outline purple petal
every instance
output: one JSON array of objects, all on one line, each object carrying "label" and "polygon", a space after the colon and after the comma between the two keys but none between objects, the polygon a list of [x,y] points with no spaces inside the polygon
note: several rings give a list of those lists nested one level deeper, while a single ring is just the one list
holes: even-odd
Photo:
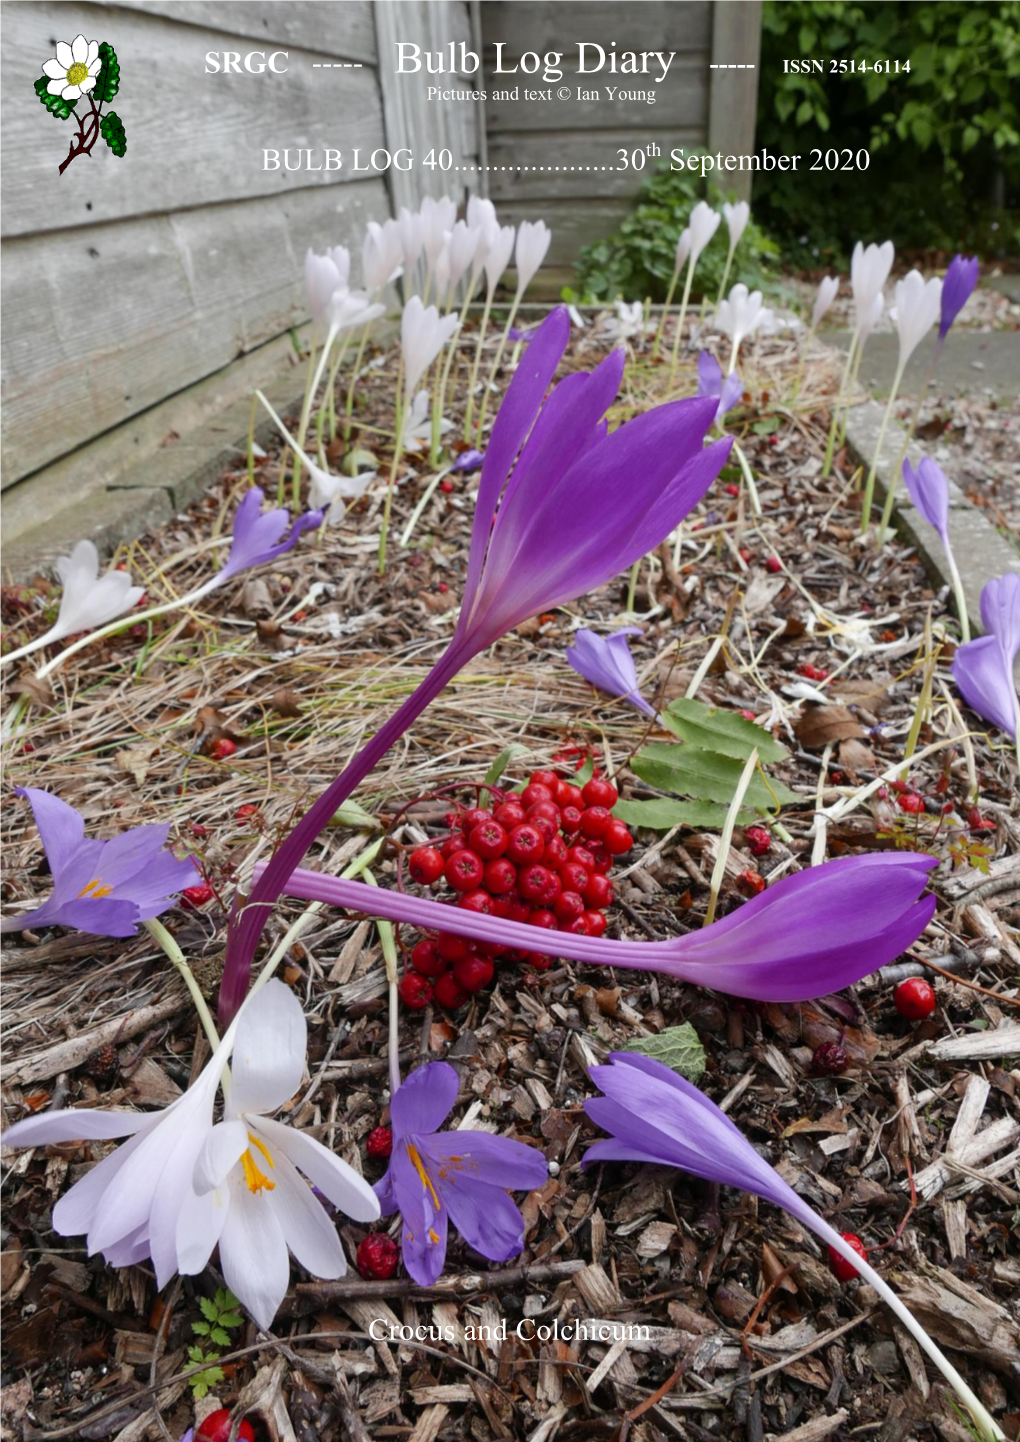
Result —
[{"label": "purple petal", "polygon": [[511,1138],[470,1130],[436,1131],[424,1144],[428,1154],[443,1171],[445,1177],[455,1186],[474,1180],[492,1187],[515,1190],[532,1190],[544,1185],[548,1177],[548,1166],[543,1154],[532,1147]]},{"label": "purple petal", "polygon": [[949,548],[948,517],[949,513],[949,486],[947,478],[938,465],[928,457],[923,457],[915,471],[905,457],[902,468],[903,478],[908,492],[916,508],[923,517],[938,533],[948,552]]},{"label": "purple petal", "polygon": [[461,453],[451,469],[455,472],[470,474],[479,469],[484,462],[484,453],[476,449],[470,449]]},{"label": "purple petal", "polygon": [[399,1141],[395,1146],[389,1171],[393,1194],[402,1219],[401,1247],[404,1264],[409,1274],[421,1285],[432,1285],[442,1273],[446,1254],[448,1222],[447,1210],[434,1178],[423,1179],[410,1157],[405,1144]]},{"label": "purple petal", "polygon": [[644,634],[638,627],[626,627],[603,639],[591,631],[583,628],[575,633],[574,644],[566,650],[567,661],[575,671],[595,686],[618,699],[625,699],[649,717],[657,715],[654,710],[639,692],[636,668],[628,647],[627,636]]},{"label": "purple petal", "polygon": [[1015,740],[1020,726],[1020,706],[1012,673],[1012,660],[1008,662],[997,636],[987,635],[958,647],[952,661],[952,673],[957,686],[967,705],[980,716],[991,722]]},{"label": "purple petal", "polygon": [[220,580],[225,580],[243,571],[276,558],[291,548],[305,530],[318,528],[322,524],[323,514],[320,510],[304,513],[294,521],[286,535],[281,536],[290,521],[290,512],[285,508],[277,508],[262,514],[263,492],[259,487],[252,487],[246,494],[238,507],[234,520],[232,545],[227,562],[219,574]]},{"label": "purple petal", "polygon": [[956,318],[977,285],[979,270],[978,257],[966,258],[962,255],[956,255],[947,269],[941,294],[941,317],[939,329],[939,342],[943,342]]},{"label": "purple petal", "polygon": [[983,588],[981,599],[981,617],[986,631],[996,637],[1010,665],[1020,649],[1020,574],[1007,572],[988,581]]},{"label": "purple petal", "polygon": [[39,789],[16,787],[13,794],[29,799],[34,819],[41,838],[52,875],[56,878],[68,863],[84,839],[84,820],[77,810],[56,796]]},{"label": "purple petal", "polygon": [[440,1189],[451,1222],[467,1243],[491,1261],[502,1262],[521,1253],[524,1243],[524,1224],[521,1212],[504,1190],[463,1179],[458,1179],[456,1186],[441,1180]]},{"label": "purple petal", "polygon": [[699,353],[697,364],[698,380],[698,395],[705,398],[713,398],[717,399],[721,396],[723,383],[722,371],[718,361],[710,352],[704,350]]},{"label": "purple petal", "polygon": [[459,1080],[456,1070],[445,1062],[433,1062],[412,1072],[401,1085],[390,1101],[391,1122],[396,1137],[411,1135],[423,1136],[439,1131],[456,1102],[459,1089]]}]

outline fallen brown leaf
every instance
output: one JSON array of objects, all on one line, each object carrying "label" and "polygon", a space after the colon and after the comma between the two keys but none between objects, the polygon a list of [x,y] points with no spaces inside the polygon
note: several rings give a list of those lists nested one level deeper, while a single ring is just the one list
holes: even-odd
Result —
[{"label": "fallen brown leaf", "polygon": [[821,749],[830,743],[863,737],[864,732],[859,722],[848,709],[837,705],[813,705],[809,704],[794,725],[794,732],[799,742],[807,749]]}]

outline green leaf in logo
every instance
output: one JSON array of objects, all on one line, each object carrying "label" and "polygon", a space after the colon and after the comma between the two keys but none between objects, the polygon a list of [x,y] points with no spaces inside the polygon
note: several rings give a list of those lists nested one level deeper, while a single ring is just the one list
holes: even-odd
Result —
[{"label": "green leaf in logo", "polygon": [[46,75],[42,75],[35,83],[34,88],[41,102],[51,114],[65,122],[69,118],[76,104],[76,100],[65,101],[60,95],[50,95],[47,90],[49,79]]},{"label": "green leaf in logo", "polygon": [[705,1052],[696,1032],[689,1022],[667,1029],[657,1035],[638,1038],[627,1043],[622,1049],[644,1055],[665,1065],[694,1084],[704,1073],[706,1066]]},{"label": "green leaf in logo", "polygon": [[115,112],[110,111],[100,120],[100,131],[109,148],[119,157],[123,157],[126,150],[126,143],[124,127]]},{"label": "green leaf in logo", "polygon": [[93,93],[95,100],[100,104],[110,102],[119,91],[120,79],[120,67],[115,51],[108,43],[102,42],[99,46],[98,54],[102,64]]}]

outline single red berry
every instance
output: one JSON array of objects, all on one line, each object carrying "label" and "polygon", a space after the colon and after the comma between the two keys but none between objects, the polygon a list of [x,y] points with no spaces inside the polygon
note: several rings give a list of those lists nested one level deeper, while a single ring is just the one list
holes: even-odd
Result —
[{"label": "single red berry", "polygon": [[397,1268],[399,1257],[398,1247],[386,1233],[372,1233],[365,1237],[359,1245],[356,1254],[356,1266],[363,1278],[377,1280],[386,1280],[393,1276]]},{"label": "single red berry", "polygon": [[524,808],[515,800],[502,803],[496,807],[493,813],[494,819],[501,824],[508,833],[515,827],[521,824],[525,818]]},{"label": "single red berry", "polygon": [[[436,1002],[448,1010],[456,1009],[464,1005],[468,997],[468,993],[457,979],[454,972],[450,971],[437,979],[434,992]],[[457,966],[465,966],[472,958],[468,957]]]},{"label": "single red berry", "polygon": [[521,794],[520,799],[526,811],[531,807],[541,802],[553,802],[553,790],[548,786],[531,782]]},{"label": "single red berry", "polygon": [[193,821],[189,823],[192,834],[198,838],[202,838],[208,835],[208,828],[201,824]]},{"label": "single red berry", "polygon": [[546,864],[558,868],[568,860],[568,850],[566,844],[560,835],[555,835],[546,845],[543,859]]},{"label": "single red berry", "polygon": [[449,590],[449,585],[445,582],[441,581],[437,583],[436,590],[438,594],[446,594]]},{"label": "single red berry", "polygon": [[606,908],[612,904],[614,897],[614,889],[612,883],[606,876],[596,873],[589,876],[582,892],[586,905],[593,910],[600,910]]},{"label": "single red berry", "polygon": [[539,899],[541,905],[545,907],[552,907],[557,899],[564,889],[563,884],[558,872],[548,871],[549,879]]},{"label": "single red berry", "polygon": [[[209,1414],[195,1432],[194,1442],[227,1442],[230,1435],[232,1418],[230,1410],[221,1408]],[[238,1442],[254,1442],[254,1432],[250,1423],[245,1418],[240,1424],[237,1433]]]},{"label": "single red berry", "polygon": [[917,793],[907,792],[898,797],[898,807],[905,812],[916,815],[924,813],[926,808],[924,798]]},{"label": "single red berry", "polygon": [[545,842],[541,834],[533,825],[523,823],[514,827],[509,834],[506,854],[509,860],[519,865],[537,862],[543,858]]},{"label": "single red berry", "polygon": [[610,823],[603,836],[603,844],[612,857],[623,854],[633,847],[633,839],[626,825],[621,821],[613,819]]},{"label": "single red berry", "polygon": [[749,869],[742,872],[738,879],[739,883],[748,891],[753,895],[760,894],[765,888],[765,879],[757,872]]},{"label": "single red berry", "polygon": [[756,717],[754,711],[747,709],[740,709],[738,713],[745,720],[752,722],[756,722]]},{"label": "single red berry", "polygon": [[591,778],[581,790],[586,807],[602,807],[610,811],[619,799],[619,793],[616,787],[606,780],[598,778]]},{"label": "single red berry", "polygon": [[983,818],[978,808],[974,807],[968,810],[966,819],[969,829],[973,831],[995,831],[997,822],[989,818]]},{"label": "single red berry", "polygon": [[592,850],[584,846],[576,845],[569,848],[567,855],[567,860],[583,867],[590,872],[595,869],[595,857]]},{"label": "single red berry", "polygon": [[564,890],[555,900],[553,908],[558,919],[561,924],[571,922],[581,916],[585,909],[583,899],[577,892]]},{"label": "single red berry", "polygon": [[557,809],[554,819],[547,814],[544,805],[530,808],[527,817],[527,824],[534,827],[541,835],[545,846],[558,834],[560,822],[560,814]]},{"label": "single red berry", "polygon": [[765,563],[767,571],[771,573],[779,573],[782,569],[782,562],[778,557],[773,555],[768,557]]},{"label": "single red berry", "polygon": [[391,1128],[384,1126],[377,1126],[369,1134],[366,1140],[366,1151],[369,1157],[378,1160],[387,1158],[392,1154],[393,1140],[393,1134]]},{"label": "single red berry", "polygon": [[463,836],[459,833],[445,839],[441,844],[439,848],[441,857],[444,863],[457,852],[464,849],[465,844]]},{"label": "single red berry", "polygon": [[503,855],[507,845],[507,834],[503,827],[491,817],[487,817],[485,822],[472,828],[468,838],[470,849],[485,861],[489,861]]},{"label": "single red berry", "polygon": [[235,754],[237,748],[236,743],[229,738],[225,737],[220,737],[213,745],[210,752],[212,759],[219,760],[224,760]]},{"label": "single red berry", "polygon": [[443,858],[437,848],[429,846],[418,848],[412,852],[409,861],[409,869],[411,877],[417,884],[430,886],[438,880],[443,873]]},{"label": "single red berry", "polygon": [[488,823],[493,819],[490,812],[480,807],[473,807],[464,812],[460,818],[459,825],[466,835],[476,827]]},{"label": "single red berry", "polygon": [[476,889],[482,881],[483,873],[483,864],[479,856],[472,851],[462,848],[453,853],[447,861],[444,870],[445,879],[456,891],[467,892]]},{"label": "single red berry", "polygon": [[753,559],[753,555],[749,548],[745,547],[739,548],[739,554],[742,560],[748,565]]},{"label": "single red berry", "polygon": [[591,850],[593,868],[596,873],[603,874],[607,873],[612,866],[613,858],[605,844],[600,842],[592,845]]},{"label": "single red berry", "polygon": [[440,957],[448,963],[454,963],[460,960],[468,954],[468,943],[465,938],[453,933],[441,932],[436,937],[436,948]]},{"label": "single red berry", "polygon": [[410,959],[411,965],[416,973],[422,976],[433,978],[439,976],[447,970],[449,964],[439,953],[435,943],[429,939],[422,939],[412,949]]},{"label": "single red berry", "polygon": [[207,903],[214,895],[212,887],[203,883],[186,888],[182,893],[182,905],[189,909],[195,909]]},{"label": "single red berry", "polygon": [[561,923],[560,929],[568,933],[578,935],[590,935],[589,926],[586,918],[586,914],[583,912],[568,922]]},{"label": "single red berry", "polygon": [[552,962],[552,955],[532,952],[526,954],[528,963],[536,970],[545,970],[549,968]]},{"label": "single red berry", "polygon": [[529,924],[544,929],[553,930],[557,929],[557,919],[554,911],[544,908],[539,908],[532,911],[528,919]]},{"label": "single red berry", "polygon": [[586,910],[583,914],[583,918],[586,924],[588,934],[594,937],[598,937],[604,934],[608,925],[607,919],[601,910]]},{"label": "single red berry", "polygon": [[406,973],[402,976],[398,985],[398,992],[403,1003],[412,1010],[419,1010],[424,1009],[432,999],[432,987],[430,981],[416,972],[412,971]]},{"label": "single red berry", "polygon": [[538,864],[524,866],[518,876],[518,882],[520,893],[525,900],[533,902],[539,902],[547,889],[552,873],[545,867]]},{"label": "single red berry", "polygon": [[894,990],[893,998],[895,1006],[900,1015],[909,1021],[921,1021],[935,1010],[936,996],[932,985],[922,978],[914,977],[900,982]]},{"label": "single red berry", "polygon": [[516,884],[516,871],[512,863],[502,856],[486,862],[483,873],[483,887],[494,895],[503,895],[512,891]]},{"label": "single red berry", "polygon": [[505,919],[521,923],[527,922],[531,915],[531,906],[515,891],[502,899],[505,907]]},{"label": "single red berry", "polygon": [[565,780],[558,780],[554,796],[556,804],[561,808],[569,806],[575,807],[580,811],[584,809],[584,802],[581,788]]},{"label": "single red berry", "polygon": [[243,805],[238,808],[235,814],[235,819],[242,821],[249,819],[259,814],[259,810],[256,805],[249,803]]},{"label": "single red berry", "polygon": [[462,894],[457,903],[458,907],[478,914],[491,915],[493,910],[493,899],[486,890],[476,889]]},{"label": "single red berry", "polygon": [[550,797],[555,797],[557,788],[559,784],[559,779],[554,771],[547,769],[541,769],[532,773],[529,779],[529,784],[545,787],[550,793]]},{"label": "single red berry", "polygon": [[732,483],[727,483],[724,489],[727,495],[733,498],[739,497],[740,491],[739,485]]},{"label": "single red berry", "polygon": [[452,810],[444,814],[444,825],[450,829],[454,829],[460,826],[461,820],[461,812],[458,810]]},{"label": "single red berry", "polygon": [[589,881],[589,872],[583,867],[569,861],[562,864],[558,869],[559,874],[565,890],[583,893]]},{"label": "single red berry", "polygon": [[445,479],[440,482],[439,490],[444,494],[451,494],[455,488],[453,484],[449,479]]},{"label": "single red berry", "polygon": [[465,992],[469,994],[481,991],[492,982],[494,969],[492,961],[481,955],[469,956],[455,965],[453,975]]},{"label": "single red berry", "polygon": [[579,825],[580,830],[586,837],[597,840],[604,837],[611,821],[610,813],[604,806],[592,806],[585,809],[582,813]]},{"label": "single red berry", "polygon": [[558,828],[561,815],[559,807],[553,801],[540,801],[528,807],[526,813],[526,819],[532,823],[539,817],[544,817],[554,824],[554,828]]},{"label": "single red berry", "polygon": [[891,789],[899,794],[904,794],[910,789],[907,781],[902,779],[897,779],[890,782]]},{"label": "single red berry", "polygon": [[581,823],[582,811],[574,806],[564,806],[560,812],[562,830],[567,834],[571,835],[577,832]]},{"label": "single red berry", "polygon": [[[829,1251],[829,1261],[831,1269],[839,1281],[847,1283],[856,1279],[860,1275],[857,1269],[850,1260],[830,1246]],[[866,1260],[867,1256],[867,1250],[860,1238],[856,1234],[845,1232],[840,1234],[841,1238],[853,1251]]]},{"label": "single red berry", "polygon": [[845,1048],[840,1041],[828,1041],[820,1044],[814,1051],[812,1058],[812,1070],[818,1075],[839,1075],[846,1071],[849,1065],[849,1058]]},{"label": "single red berry", "polygon": [[771,834],[766,827],[757,825],[746,827],[744,834],[749,845],[753,856],[757,857],[767,854],[773,844]]}]

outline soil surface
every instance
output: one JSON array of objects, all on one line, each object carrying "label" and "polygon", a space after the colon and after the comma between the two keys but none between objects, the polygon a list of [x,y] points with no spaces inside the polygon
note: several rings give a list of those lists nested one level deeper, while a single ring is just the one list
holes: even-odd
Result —
[{"label": "soil surface", "polygon": [[[206,1397],[191,1399],[193,1327],[221,1281],[214,1267],[157,1295],[148,1264],[117,1271],[50,1229],[52,1203],[112,1146],[94,1141],[8,1155],[3,1261],[4,1438],[175,1438],[212,1408],[240,1400],[260,1440],[325,1438],[737,1439],[968,1438],[938,1375],[866,1285],[838,1281],[813,1235],[769,1205],[662,1168],[580,1165],[598,1130],[585,1118],[586,1068],[620,1045],[690,1022],[706,1051],[701,1085],[800,1194],[837,1228],[861,1236],[873,1262],[933,1332],[1011,1437],[1020,1428],[1018,1090],[1020,831],[1016,762],[1006,739],[963,708],[948,670],[957,631],[948,596],[934,594],[915,555],[896,541],[879,552],[859,542],[860,498],[841,452],[828,479],[820,474],[838,361],[817,348],[792,403],[797,341],[780,333],[741,352],[744,401],[728,418],[755,476],[764,519],[755,520],[739,467],[731,465],[676,537],[640,566],[629,613],[627,577],[520,628],[461,674],[356,793],[377,829],[329,828],[306,864],[337,873],[385,828],[379,884],[394,885],[402,849],[446,833],[443,816],[512,744],[508,787],[571,746],[615,777],[626,797],[651,794],[628,767],[639,746],[667,733],[584,683],[563,659],[574,629],[641,625],[633,646],[644,694],[660,707],[694,689],[702,702],[750,714],[789,749],[771,772],[794,791],[758,857],[739,827],[725,865],[720,912],[814,860],[878,849],[915,849],[935,855],[936,918],[900,965],[838,996],[793,1006],[751,1004],[659,976],[554,961],[548,969],[501,961],[492,985],[458,1011],[401,1012],[401,1066],[448,1058],[462,1076],[455,1118],[538,1145],[551,1163],[548,1185],[521,1200],[527,1230],[524,1256],[496,1269],[453,1236],[440,1285],[361,1280],[352,1263],[365,1229],[340,1221],[352,1272],[341,1283],[319,1284],[298,1269],[271,1338],[247,1322],[232,1332]],[[386,576],[376,575],[382,480],[337,524],[199,604],[90,647],[41,684],[25,670],[6,695],[8,786],[44,786],[81,809],[89,835],[170,820],[175,849],[194,853],[216,895],[202,908],[164,916],[209,997],[216,997],[229,899],[308,803],[413,689],[450,635],[465,569],[476,478],[453,472],[409,525],[433,472],[420,456],[400,468]],[[198,1073],[206,1054],[186,991],[146,934],[119,943],[54,928],[5,939],[4,1122],[55,1106],[162,1107]],[[376,1182],[384,1167],[365,1153],[367,1134],[388,1119],[386,977],[375,923],[325,909],[291,950],[284,973],[309,1018],[308,1076],[286,1112]],[[615,868],[609,935],[663,938],[703,924],[719,831],[642,832]],[[1017,522],[1007,457],[1018,411],[934,398],[921,413],[935,451],[1006,532]],[[201,504],[117,555],[155,601],[183,593],[211,573],[210,537],[224,530],[248,481],[243,460]],[[385,478],[394,376],[393,354],[367,368],[351,438],[329,446],[334,469],[349,448],[373,453]],[[26,805],[7,804],[6,915],[47,895],[46,862]],[[56,588],[43,581],[4,591],[5,646],[19,645],[50,624]],[[635,340],[614,424],[668,397],[667,371]],[[938,1007],[923,1023],[904,1021],[891,998],[904,964],[933,981]],[[649,1339],[620,1347],[562,1336],[581,1317],[647,1326]],[[576,333],[565,368],[590,368],[607,347],[603,326]],[[422,1344],[371,1340],[376,1320],[438,1329]],[[279,455],[257,458],[256,479],[272,495],[282,481]],[[820,1075],[815,1049],[840,1043],[847,1069]],[[508,1340],[478,1344],[463,1329],[504,1322]],[[302,908],[279,906],[266,935],[275,943]],[[694,390],[694,350],[685,354],[679,394]],[[895,766],[882,790],[860,801],[860,788]],[[449,414],[460,436],[463,371]],[[819,835],[816,810],[846,804]],[[926,677],[931,699],[911,732]]]}]

